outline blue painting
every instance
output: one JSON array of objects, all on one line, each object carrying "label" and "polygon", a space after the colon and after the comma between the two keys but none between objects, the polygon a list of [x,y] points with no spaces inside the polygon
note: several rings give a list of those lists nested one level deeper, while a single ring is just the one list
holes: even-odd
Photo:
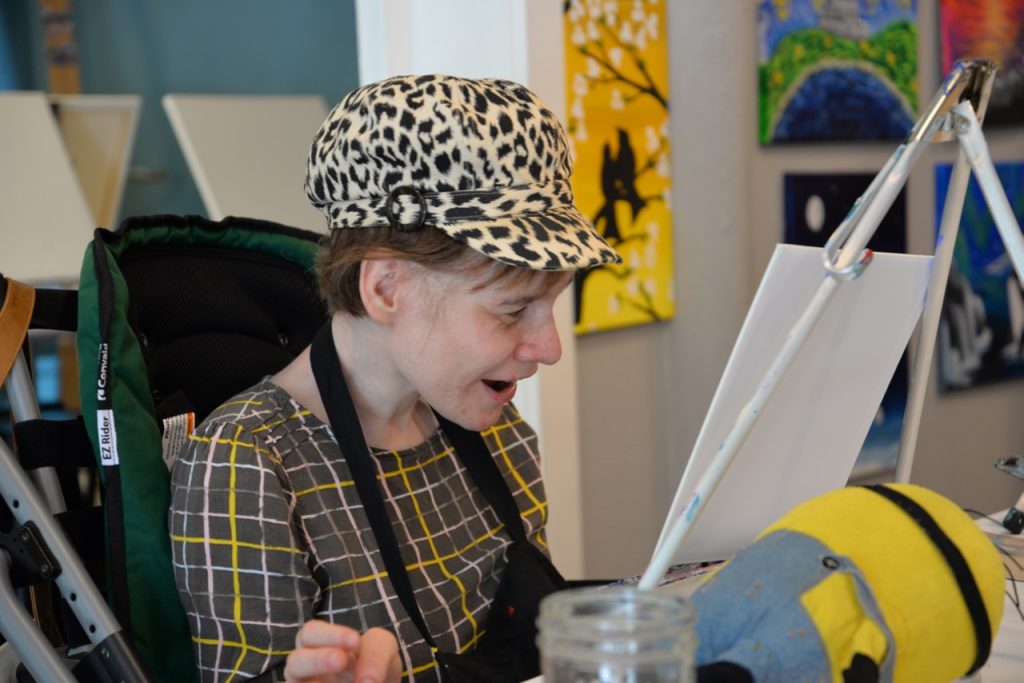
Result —
[{"label": "blue painting", "polygon": [[[978,184],[972,175],[969,182],[945,294],[937,339],[939,388],[944,391],[962,390],[989,383],[1024,377],[1024,297],[1021,286]],[[996,163],[996,170],[1019,224],[1024,218],[1024,163]],[[944,163],[936,167],[936,232],[940,222],[952,166]]]},{"label": "blue painting", "polygon": [[[784,175],[784,239],[786,243],[822,247],[847,214],[854,203],[867,189],[874,176],[870,174],[791,174]],[[907,401],[909,368],[905,353],[887,389],[853,468],[853,477],[872,476],[892,471],[897,462],[904,415]],[[869,241],[867,247],[878,252],[905,253],[907,236],[906,220],[907,216],[905,192],[901,191]]]},{"label": "blue painting", "polygon": [[759,4],[759,139],[762,144],[817,140],[902,139],[913,126],[918,99],[916,0],[762,0]]}]

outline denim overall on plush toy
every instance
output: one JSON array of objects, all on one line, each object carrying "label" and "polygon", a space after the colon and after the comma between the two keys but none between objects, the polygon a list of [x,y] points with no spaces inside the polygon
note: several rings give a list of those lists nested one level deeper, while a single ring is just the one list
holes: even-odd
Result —
[{"label": "denim overall on plush toy", "polygon": [[960,507],[936,493],[914,485],[898,484],[867,487],[845,487],[813,499],[791,510],[704,582],[691,598],[698,618],[698,683],[941,683],[975,671],[985,663],[1003,610],[1004,570],[996,549]]},{"label": "denim overall on plush toy", "polygon": [[[730,662],[747,670],[751,680],[766,683],[827,682],[832,680],[832,668],[828,649],[813,618],[802,601],[803,597],[825,582],[843,574],[851,580],[861,607],[870,621],[853,624],[851,616],[852,637],[863,639],[866,651],[851,657],[844,680],[849,682],[891,680],[892,654],[885,654],[879,667],[874,659],[880,644],[882,653],[890,652],[891,635],[861,573],[849,559],[835,554],[819,541],[800,533],[778,531],[762,539],[710,577],[691,599],[700,617],[697,626],[700,641],[697,656],[698,663]],[[709,676],[713,668],[702,672],[702,680],[743,680]],[[728,590],[715,590],[716,582],[728,586]]]}]

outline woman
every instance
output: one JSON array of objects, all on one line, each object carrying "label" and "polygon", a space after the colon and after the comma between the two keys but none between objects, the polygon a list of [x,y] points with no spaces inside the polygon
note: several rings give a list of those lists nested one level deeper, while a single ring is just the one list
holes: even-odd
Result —
[{"label": "woman", "polygon": [[521,550],[543,549],[546,506],[534,434],[511,405],[518,382],[561,357],[552,307],[577,270],[620,261],[573,205],[569,179],[571,164],[563,131],[555,117],[525,87],[505,81],[423,76],[388,79],[353,91],[332,110],[312,143],[306,182],[307,195],[326,215],[331,232],[317,265],[318,284],[332,314],[329,326],[289,366],[221,406],[204,421],[172,471],[171,530],[179,590],[190,619],[204,681],[249,677],[284,665],[287,681],[437,680],[450,664],[443,653],[472,653],[505,610],[490,609],[513,576]]}]

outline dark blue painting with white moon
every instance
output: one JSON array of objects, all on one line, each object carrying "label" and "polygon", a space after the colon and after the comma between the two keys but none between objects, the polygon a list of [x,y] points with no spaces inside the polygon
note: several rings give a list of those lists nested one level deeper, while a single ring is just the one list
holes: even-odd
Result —
[{"label": "dark blue painting with white moon", "polygon": [[[872,181],[874,175],[857,173],[835,174],[805,174],[791,173],[784,176],[784,242],[792,244],[822,247]],[[886,391],[853,469],[853,477],[871,477],[891,471],[896,465],[908,390],[909,368],[907,358],[904,354]],[[900,192],[868,243],[868,248],[880,252],[906,253],[907,232],[906,221],[907,213],[905,192]]]}]

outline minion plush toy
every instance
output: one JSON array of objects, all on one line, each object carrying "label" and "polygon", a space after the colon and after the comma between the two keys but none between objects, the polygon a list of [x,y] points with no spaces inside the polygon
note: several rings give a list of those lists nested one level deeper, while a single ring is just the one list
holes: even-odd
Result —
[{"label": "minion plush toy", "polygon": [[877,683],[943,683],[971,673],[985,664],[1004,604],[1004,569],[996,548],[960,508],[935,492],[909,484],[843,488],[820,496],[791,510],[704,582],[691,598],[698,618],[698,683]]}]

